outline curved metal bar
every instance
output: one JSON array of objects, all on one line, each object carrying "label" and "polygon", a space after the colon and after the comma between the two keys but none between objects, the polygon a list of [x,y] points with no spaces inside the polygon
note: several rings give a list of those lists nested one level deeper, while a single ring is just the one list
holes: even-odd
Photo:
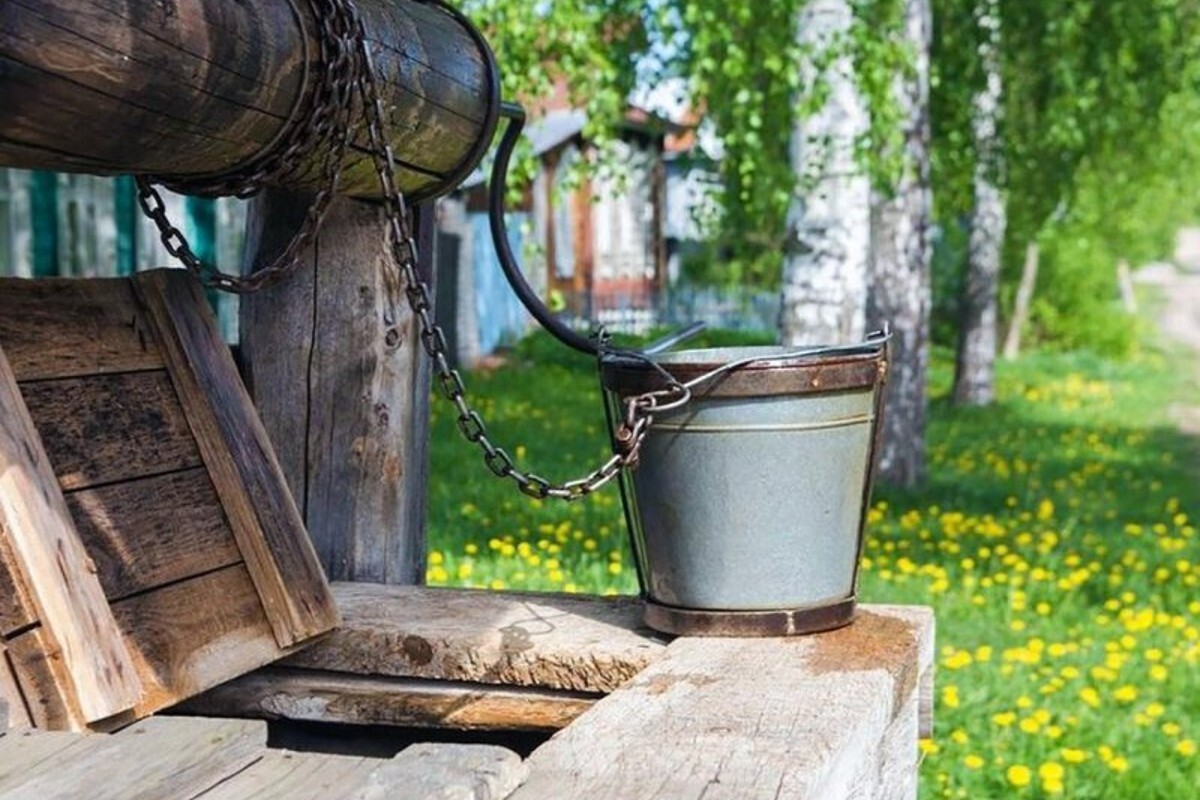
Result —
[{"label": "curved metal bar", "polygon": [[504,202],[507,189],[507,175],[512,153],[524,127],[527,115],[521,106],[513,103],[503,103],[499,113],[509,121],[498,147],[492,169],[489,191],[489,220],[491,232],[501,268],[514,291],[529,313],[548,331],[567,346],[594,357],[597,353],[597,346],[590,339],[571,328],[559,319],[547,308],[528,283],[518,263],[509,243],[504,215]]}]

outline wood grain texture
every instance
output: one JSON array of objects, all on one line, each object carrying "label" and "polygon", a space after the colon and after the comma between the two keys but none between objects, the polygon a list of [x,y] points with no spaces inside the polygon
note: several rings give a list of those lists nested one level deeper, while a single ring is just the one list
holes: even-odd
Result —
[{"label": "wood grain texture", "polygon": [[16,566],[18,562],[12,548],[12,544],[0,530],[0,638],[9,636],[18,630],[36,622],[36,606],[22,575]]},{"label": "wood grain texture", "polygon": [[67,731],[80,731],[87,727],[88,722],[83,716],[74,693],[70,676],[58,654],[57,646],[52,636],[41,626],[36,626],[6,641],[7,657],[15,680],[25,702],[26,712],[33,727],[50,730]]},{"label": "wood grain texture", "polygon": [[408,800],[505,800],[525,778],[528,770],[518,755],[502,747],[482,745],[422,743],[410,746],[389,762],[379,767],[367,780],[366,784],[347,796],[347,800],[390,800],[400,793]]},{"label": "wood grain texture", "polygon": [[239,564],[113,603],[113,614],[127,641],[146,692],[134,710],[141,716],[173,705],[208,688],[272,662],[289,652],[277,647],[254,586],[245,566]]},{"label": "wood grain texture", "polygon": [[88,736],[69,749],[0,780],[0,793],[12,800],[76,800],[85,785],[88,800],[153,800],[194,797],[257,761],[266,745],[266,728],[262,722],[242,720],[208,720],[160,717],[142,721],[116,736]]},{"label": "wood grain texture", "polygon": [[[391,583],[420,583],[424,576],[424,518],[427,464],[429,370],[407,305],[399,309],[395,340],[388,341],[382,319],[385,310],[380,261],[390,258],[381,211],[373,205],[347,200],[335,203],[302,268],[285,283],[243,299],[241,307],[241,354],[256,406],[273,443],[322,563],[331,579]],[[309,198],[277,192],[263,194],[251,207],[247,253],[252,264],[270,260],[291,237]]]},{"label": "wood grain texture", "polygon": [[0,341],[18,381],[25,381],[162,368],[163,362],[156,344],[149,334],[128,282],[123,280],[24,279],[0,278]]},{"label": "wood grain texture", "polygon": [[94,565],[107,598],[111,601],[240,562],[242,557],[208,474],[200,467],[182,472],[131,481],[70,493],[65,497],[79,536]]},{"label": "wood grain texture", "polygon": [[512,800],[545,800],[574,797],[699,799],[812,798],[821,800],[911,798],[908,789],[897,793],[893,776],[916,774],[916,695],[925,637],[932,635],[931,614],[866,607],[852,626],[830,633],[787,639],[679,639],[671,644],[665,656],[538,749],[527,760],[531,775]]},{"label": "wood grain texture", "polygon": [[[0,7],[0,106],[8,111],[0,121],[0,165],[112,174],[145,172],[181,176],[219,173],[254,159],[282,134],[312,93],[324,70],[318,59],[317,27],[309,4],[275,0],[252,3],[218,0],[13,0]],[[398,158],[397,182],[409,193],[444,184],[441,178],[462,162],[479,138],[490,139],[486,112],[491,92],[482,52],[467,30],[450,15],[413,0],[359,0],[357,4],[371,44],[389,124],[387,133]],[[342,191],[377,196],[378,181],[356,144],[345,160]],[[301,185],[316,183],[316,155],[293,179]]]},{"label": "wood grain texture", "polygon": [[20,575],[33,596],[38,618],[48,631],[70,680],[70,688],[86,720],[93,721],[117,714],[133,706],[141,696],[141,687],[98,580],[81,545],[38,434],[2,349],[0,349],[0,533],[7,537],[17,562],[9,568]]},{"label": "wood grain texture", "polygon": [[218,686],[179,707],[189,714],[301,720],[319,722],[465,730],[556,731],[571,723],[594,704],[599,695],[530,688],[404,678],[381,678],[289,668],[269,667]]},{"label": "wood grain texture", "polygon": [[4,643],[0,639],[0,706],[4,707],[0,715],[0,735],[9,730],[18,731],[32,727],[33,721],[30,717],[25,705],[16,676],[13,671]]},{"label": "wood grain texture", "polygon": [[356,786],[365,782],[373,771],[386,762],[382,759],[317,753],[297,753],[269,749],[258,762],[198,796],[194,800],[331,800],[343,797]]},{"label": "wood grain texture", "polygon": [[667,648],[661,639],[640,625],[641,604],[630,598],[587,598],[563,595],[505,594],[476,591],[345,583],[334,583],[333,590],[343,617],[343,625],[325,640],[286,659],[288,666],[364,675],[389,675],[603,693],[611,692],[662,656]]},{"label": "wood grain texture", "polygon": [[267,436],[240,381],[233,360],[218,331],[199,285],[183,270],[159,270],[140,274],[133,279],[135,290],[152,323],[193,434],[228,517],[277,642],[285,648],[325,632],[338,623],[337,610],[296,506],[291,498]]},{"label": "wood grain texture", "polygon": [[20,392],[45,446],[53,470],[63,490],[71,490],[196,467],[203,463],[179,400],[165,370],[125,373],[22,383]]}]

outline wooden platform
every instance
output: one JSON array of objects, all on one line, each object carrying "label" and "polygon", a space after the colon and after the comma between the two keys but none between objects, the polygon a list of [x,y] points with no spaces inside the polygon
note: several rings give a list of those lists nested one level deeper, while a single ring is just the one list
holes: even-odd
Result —
[{"label": "wooden platform", "polygon": [[260,721],[156,716],[110,736],[38,731],[0,735],[0,795],[9,800],[73,800],[85,796],[92,800],[378,800],[401,797],[407,800],[448,800],[456,798],[483,800],[506,797],[522,782],[527,770],[517,755],[503,748],[483,745],[425,744],[409,747],[391,759],[295,752],[267,748],[267,725]]},{"label": "wooden platform", "polygon": [[866,606],[851,627],[825,634],[787,639],[665,639],[639,626],[640,608],[631,600],[333,584],[344,625],[325,640],[277,665],[225,684],[188,703],[189,713],[492,730],[561,730],[523,762],[527,770],[513,800],[558,800],[597,797],[625,800],[793,798],[887,800],[916,797],[917,738],[931,733],[934,626],[932,611],[923,608]]}]

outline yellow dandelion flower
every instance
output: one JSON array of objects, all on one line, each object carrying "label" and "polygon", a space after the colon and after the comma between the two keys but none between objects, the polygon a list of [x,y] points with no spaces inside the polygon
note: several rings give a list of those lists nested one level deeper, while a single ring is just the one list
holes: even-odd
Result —
[{"label": "yellow dandelion flower", "polygon": [[1029,767],[1022,764],[1013,764],[1006,771],[1006,777],[1010,784],[1016,787],[1020,788],[1028,786],[1031,782],[1032,778],[1032,772]]},{"label": "yellow dandelion flower", "polygon": [[968,769],[975,770],[981,769],[984,766],[985,762],[983,758],[976,754],[969,754],[962,759],[963,763]]},{"label": "yellow dandelion flower", "polygon": [[1061,750],[1062,759],[1068,763],[1077,764],[1081,763],[1087,759],[1087,751],[1077,748],[1065,748]]},{"label": "yellow dandelion flower", "polygon": [[1136,700],[1138,696],[1138,691],[1136,687],[1126,684],[1114,690],[1112,697],[1119,702],[1124,703],[1130,703]]},{"label": "yellow dandelion flower", "polygon": [[1175,749],[1181,755],[1188,757],[1195,755],[1197,751],[1197,746],[1196,742],[1190,739],[1185,739],[1178,742]]}]

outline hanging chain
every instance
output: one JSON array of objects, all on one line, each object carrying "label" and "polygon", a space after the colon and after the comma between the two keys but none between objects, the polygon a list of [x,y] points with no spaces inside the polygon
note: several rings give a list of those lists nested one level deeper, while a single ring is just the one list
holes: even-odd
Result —
[{"label": "hanging chain", "polygon": [[[319,72],[321,76],[306,107],[299,110],[297,117],[306,124],[290,124],[286,136],[246,167],[208,179],[180,179],[137,177],[138,199],[144,213],[157,225],[164,248],[207,286],[238,294],[250,293],[275,284],[297,269],[300,253],[314,239],[337,192],[342,161],[352,135],[352,109],[359,62],[356,56],[356,9],[341,0],[313,0],[320,49]],[[320,171],[322,185],[314,196],[299,231],[273,262],[244,276],[225,273],[197,257],[183,233],[170,222],[162,196],[154,185],[155,180],[183,192],[208,196],[229,195],[246,198],[260,191],[267,183],[281,183],[301,172],[307,154],[325,149]]]},{"label": "hanging chain", "polygon": [[314,12],[319,24],[322,78],[314,94],[307,125],[295,125],[280,148],[248,167],[210,181],[164,180],[165,185],[192,193],[249,197],[268,183],[279,182],[301,170],[304,154],[327,147],[321,170],[324,184],[314,197],[302,227],[281,255],[271,264],[245,276],[226,274],[200,260],[181,231],[170,222],[162,197],[149,178],[138,177],[139,201],[145,214],[156,223],[165,249],[206,285],[232,293],[245,294],[273,285],[296,269],[300,253],[314,238],[337,191],[341,163],[352,136],[354,96],[360,98],[371,155],[381,185],[392,259],[383,259],[382,275],[385,293],[385,337],[395,337],[400,322],[398,314],[402,293],[417,320],[422,348],[432,360],[439,392],[455,406],[457,426],[465,439],[481,448],[485,465],[497,477],[511,480],[522,493],[541,499],[552,497],[570,501],[584,498],[612,481],[622,469],[636,467],[641,449],[656,412],[677,408],[691,398],[688,390],[668,376],[669,387],[624,399],[624,414],[613,435],[615,453],[584,478],[557,483],[518,468],[508,452],[494,443],[480,414],[468,403],[462,375],[448,363],[446,335],[434,320],[430,289],[417,273],[418,246],[410,221],[409,208],[395,181],[395,155],[385,134],[385,116],[363,23],[352,0],[314,0]]}]

